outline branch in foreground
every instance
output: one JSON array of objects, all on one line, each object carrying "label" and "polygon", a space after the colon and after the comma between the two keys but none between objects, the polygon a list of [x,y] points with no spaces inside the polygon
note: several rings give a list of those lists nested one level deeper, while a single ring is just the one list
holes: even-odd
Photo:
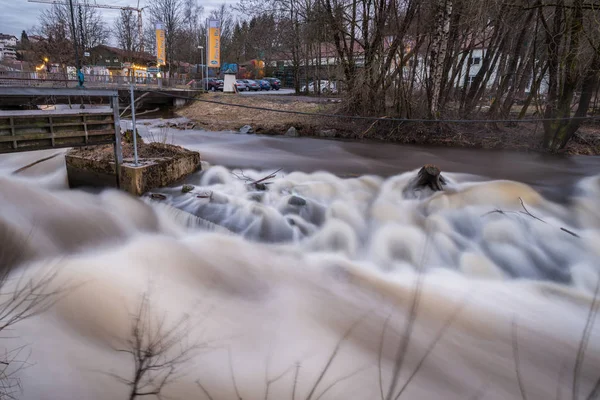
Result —
[{"label": "branch in foreground", "polygon": [[160,398],[165,387],[172,383],[178,378],[183,365],[191,359],[194,353],[201,345],[187,342],[189,330],[189,317],[185,316],[174,322],[171,327],[166,327],[166,319],[164,315],[159,318],[152,318],[148,294],[144,293],[137,311],[132,317],[131,334],[127,340],[124,348],[115,350],[131,355],[134,365],[134,372],[133,377],[126,379],[112,375],[117,379],[130,387],[129,400],[133,400],[139,397],[152,395]]},{"label": "branch in foreground", "polygon": [[520,367],[520,363],[518,343],[518,331],[517,318],[518,317],[514,316],[512,322],[511,331],[513,354],[514,361],[518,384],[522,400],[527,400],[526,392],[521,374]]}]

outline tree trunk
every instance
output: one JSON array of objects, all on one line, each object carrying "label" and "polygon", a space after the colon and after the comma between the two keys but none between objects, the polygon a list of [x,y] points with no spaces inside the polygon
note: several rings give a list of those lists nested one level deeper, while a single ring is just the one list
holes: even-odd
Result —
[{"label": "tree trunk", "polygon": [[431,59],[430,78],[431,82],[430,97],[430,118],[438,118],[440,113],[440,108],[441,90],[443,85],[445,65],[448,42],[448,37],[450,26],[450,22],[452,11],[452,0],[438,0],[435,21],[436,30],[434,34],[431,53]]},{"label": "tree trunk", "polygon": [[[571,106],[575,91],[580,81],[580,69],[579,54],[581,35],[583,31],[583,0],[575,0],[571,14],[569,29],[570,40],[564,56],[560,63],[551,67],[558,69],[560,64],[564,65],[564,77],[557,70],[559,81],[563,85],[557,85],[555,77],[554,89],[545,110],[545,118],[549,120],[544,122],[544,133],[543,146],[553,152],[563,148],[579,127],[580,121],[568,119],[571,113]],[[585,114],[589,105],[590,95],[586,104],[581,104],[581,98],[578,111]],[[598,73],[594,70],[589,70],[584,80],[594,79],[593,75]],[[558,62],[558,54],[553,59],[554,64]],[[598,63],[595,56],[594,64]],[[585,105],[586,109],[581,108]]]}]

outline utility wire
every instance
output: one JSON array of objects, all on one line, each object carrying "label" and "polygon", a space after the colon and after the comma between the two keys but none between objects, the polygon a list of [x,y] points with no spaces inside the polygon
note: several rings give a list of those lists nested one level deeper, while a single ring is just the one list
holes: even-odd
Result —
[{"label": "utility wire", "polygon": [[600,121],[600,116],[569,117],[559,118],[514,119],[475,119],[471,120],[459,119],[419,119],[397,118],[359,116],[344,115],[325,113],[317,113],[300,111],[282,110],[274,109],[263,107],[229,103],[213,100],[201,99],[196,97],[184,96],[158,90],[146,90],[142,88],[138,88],[138,90],[155,93],[170,97],[220,105],[278,113],[310,116],[357,120],[380,121],[427,123],[455,123],[459,124],[482,123],[518,123],[564,121],[577,120],[596,120]]}]

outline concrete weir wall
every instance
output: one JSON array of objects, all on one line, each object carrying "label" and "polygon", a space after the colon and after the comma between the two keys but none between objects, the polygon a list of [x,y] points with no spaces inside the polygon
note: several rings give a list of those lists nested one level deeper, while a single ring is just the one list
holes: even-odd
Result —
[{"label": "concrete weir wall", "polygon": [[[167,158],[141,159],[137,167],[131,163],[124,162],[121,166],[121,173],[120,188],[134,195],[139,196],[152,189],[169,185],[200,169],[200,153],[192,151]],[[66,156],[66,164],[69,184],[71,188],[84,186],[93,187],[116,187],[115,162],[86,158],[69,152]]]}]

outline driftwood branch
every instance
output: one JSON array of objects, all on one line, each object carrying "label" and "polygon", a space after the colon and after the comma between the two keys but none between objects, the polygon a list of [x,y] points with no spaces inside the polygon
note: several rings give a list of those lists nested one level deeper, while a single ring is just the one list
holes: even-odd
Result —
[{"label": "driftwood branch", "polygon": [[[134,101],[134,104],[136,104],[142,99],[151,93],[149,92],[147,92],[143,94]],[[124,117],[123,116],[127,110],[128,110],[131,108],[131,104],[130,104],[126,107],[125,107],[120,115],[120,117]]]},{"label": "driftwood branch", "polygon": [[17,174],[27,169],[40,163],[54,158],[62,154],[63,153],[56,153],[50,156],[46,157],[45,157],[22,167],[12,172],[12,174]]},{"label": "driftwood branch", "polygon": [[266,182],[269,180],[274,179],[277,175],[283,168],[280,168],[275,171],[257,180],[252,179],[245,174],[243,170],[238,173],[231,171],[231,174],[238,179],[248,183],[246,184],[256,190],[266,190],[266,186],[273,182]]},{"label": "driftwood branch", "polygon": [[[152,113],[154,113],[160,110],[160,108],[153,108],[155,109],[148,110],[138,113],[136,113],[136,117]],[[126,116],[129,117],[131,117],[131,115]]]},{"label": "driftwood branch", "polygon": [[[503,215],[512,214],[516,214],[525,215],[530,217],[547,225],[547,222],[540,218],[532,214],[526,207],[524,202],[520,196],[519,200],[524,211],[508,211],[497,209],[490,211],[482,215],[482,217],[495,213],[498,213]],[[575,237],[580,238],[580,236],[574,232],[570,230],[563,227],[559,227],[560,230],[571,235]]]}]

